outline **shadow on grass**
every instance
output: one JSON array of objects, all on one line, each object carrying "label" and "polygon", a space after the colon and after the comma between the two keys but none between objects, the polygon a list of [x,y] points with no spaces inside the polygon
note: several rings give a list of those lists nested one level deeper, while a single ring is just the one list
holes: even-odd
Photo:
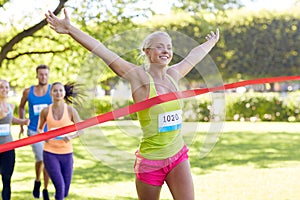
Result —
[{"label": "shadow on grass", "polygon": [[296,133],[276,132],[259,133],[249,132],[227,132],[221,134],[219,140],[211,152],[204,158],[200,158],[199,154],[202,143],[199,141],[195,141],[191,147],[190,156],[191,166],[194,168],[199,168],[202,173],[217,169],[218,166],[225,165],[230,165],[234,166],[251,164],[259,168],[267,168],[274,164],[279,164],[286,161],[299,161],[300,157],[299,151],[300,145],[300,135]]},{"label": "shadow on grass", "polygon": [[[93,127],[85,130],[85,134],[80,139],[81,145],[74,145],[74,152],[75,162],[79,163],[78,167],[74,170],[74,178],[73,180],[79,183],[84,180],[86,184],[92,184],[96,182],[107,182],[105,183],[124,181],[134,181],[134,173],[133,169],[135,158],[134,154],[139,142],[138,134],[140,134],[139,129],[131,126],[126,126],[121,128],[115,127]],[[85,162],[88,164],[80,164],[80,162]]]},{"label": "shadow on grass", "polygon": [[[13,191],[12,196],[12,200],[24,200],[35,199],[32,196],[31,192],[27,191]],[[107,198],[97,197],[90,197],[84,196],[84,199],[82,195],[77,195],[73,193],[70,193],[66,199],[71,199],[69,200],[76,199],[93,200],[107,200]],[[115,196],[117,197],[113,199],[124,200],[136,200],[136,198],[120,196]],[[54,194],[53,192],[49,192],[49,195],[50,199],[54,199]],[[42,198],[43,197],[39,198],[42,199]]]},{"label": "shadow on grass", "polygon": [[[300,147],[300,134],[287,132],[277,132],[273,130],[271,132],[237,131],[229,132],[225,132],[221,134],[218,141],[211,152],[205,158],[200,158],[200,151],[205,133],[201,132],[196,134],[197,136],[195,139],[195,134],[189,133],[185,133],[186,139],[192,141],[187,143],[190,150],[189,155],[192,168],[198,169],[197,172],[202,173],[207,173],[222,166],[232,166],[253,165],[259,168],[267,168],[274,164],[280,164],[287,161],[299,161],[300,157],[298,150]],[[90,177],[91,180],[112,182],[119,181],[126,181],[134,178],[133,167],[135,157],[134,153],[139,143],[140,129],[133,126],[126,126],[122,127],[102,127],[100,133],[98,128],[89,129],[87,136],[84,140],[83,150],[79,151],[75,151],[75,157],[82,159],[89,159],[93,164],[89,166],[84,165],[84,167],[76,169],[78,173],[77,176],[84,174],[83,178]],[[86,151],[87,149],[90,153],[88,157]],[[126,169],[127,174],[121,169]]]},{"label": "shadow on grass", "polygon": [[[136,200],[136,198],[128,197],[120,196],[118,196],[113,199],[120,200]],[[67,199],[71,199],[69,200],[76,199],[83,199],[83,197],[78,195],[77,195],[72,194],[68,196]],[[108,200],[107,198],[103,198],[99,197],[100,198],[96,197],[98,198],[92,197],[84,197],[84,200]]]},{"label": "shadow on grass", "polygon": [[93,164],[94,165],[77,167],[74,171],[73,177],[73,181],[71,181],[78,184],[93,185],[94,183],[107,182],[105,183],[113,182],[113,183],[121,181],[126,181],[131,180],[129,181],[134,181],[134,174],[132,173],[127,173],[118,171],[115,169],[110,168],[104,165],[100,162],[96,162]]},{"label": "shadow on grass", "polygon": [[[109,127],[105,128],[96,128],[85,130],[87,133],[84,138],[73,141],[74,151],[74,172],[70,192],[68,199],[85,199],[90,200],[95,199],[99,200],[110,199],[106,196],[104,199],[101,190],[102,184],[108,188],[118,182],[124,182],[124,189],[127,193],[126,183],[134,184],[133,166],[135,157],[134,153],[139,143],[140,130],[133,126],[118,128]],[[273,164],[280,165],[285,162],[299,161],[300,134],[296,133],[279,132],[269,132],[239,131],[225,132],[220,135],[219,140],[210,153],[205,158],[200,158],[200,151],[202,144],[202,140],[206,133],[201,132],[196,134],[192,133],[188,134],[188,141],[191,141],[188,146],[190,150],[189,154],[190,158],[191,166],[195,173],[204,174],[212,171],[221,169],[225,166],[227,169],[231,166],[240,166],[251,165],[260,168],[265,168],[272,167]],[[32,199],[31,190],[32,190],[34,173],[34,161],[33,154],[30,147],[22,147],[16,151],[16,167],[14,172],[12,185],[17,187],[13,189],[12,200]],[[115,191],[118,196],[113,199],[128,200],[137,199],[119,191]],[[99,197],[91,197],[90,191],[99,193]],[[127,169],[128,172],[123,171],[119,169]],[[197,138],[193,137],[197,134]],[[53,189],[51,194],[53,197]],[[135,192],[132,196],[136,196]]]}]

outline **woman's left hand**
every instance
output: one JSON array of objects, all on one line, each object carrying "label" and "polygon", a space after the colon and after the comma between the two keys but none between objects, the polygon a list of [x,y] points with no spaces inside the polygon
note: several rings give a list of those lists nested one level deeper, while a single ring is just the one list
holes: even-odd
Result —
[{"label": "woman's left hand", "polygon": [[207,41],[214,41],[214,43],[217,43],[219,39],[219,29],[217,28],[216,32],[211,31],[211,33],[210,33],[205,37]]},{"label": "woman's left hand", "polygon": [[63,140],[66,142],[69,142],[73,139],[69,136],[65,136],[64,138],[63,136]]}]

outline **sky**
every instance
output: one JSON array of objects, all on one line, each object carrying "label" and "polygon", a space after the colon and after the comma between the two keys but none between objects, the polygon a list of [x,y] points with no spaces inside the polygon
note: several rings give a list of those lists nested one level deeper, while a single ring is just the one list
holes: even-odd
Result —
[{"label": "sky", "polygon": [[247,0],[242,0],[243,4],[245,4],[248,9],[253,10],[267,9],[270,10],[284,10],[292,7],[295,2],[295,0],[253,0],[255,1]]},{"label": "sky", "polygon": [[[263,9],[272,10],[280,10],[287,9],[291,7],[292,7],[295,2],[295,0],[251,0],[241,0],[241,2],[245,5],[247,9],[252,10],[259,10]],[[171,2],[173,2],[173,0],[165,0],[157,1],[153,0],[153,4],[152,6],[161,13],[168,12],[168,6],[162,6],[162,2],[163,2],[167,5],[171,5]]]},{"label": "sky", "polygon": [[[44,14],[48,9],[52,10],[57,6],[58,1],[50,0],[52,1],[46,0],[13,0],[14,4],[8,11],[4,12],[0,8],[0,21],[6,23],[17,20],[22,20],[22,16],[26,15],[27,12],[39,21],[40,20],[40,16]],[[247,9],[254,10],[266,9],[271,10],[278,10],[287,9],[293,6],[293,3],[297,0],[240,0],[245,4]],[[171,3],[175,0],[159,0],[161,1],[153,0],[145,0],[147,1],[152,2],[152,8],[156,10],[157,12],[162,13],[167,13],[170,9]],[[31,11],[34,4],[34,12]],[[143,5],[148,5],[151,3],[147,4],[143,3]],[[146,2],[144,0],[140,2]]]}]

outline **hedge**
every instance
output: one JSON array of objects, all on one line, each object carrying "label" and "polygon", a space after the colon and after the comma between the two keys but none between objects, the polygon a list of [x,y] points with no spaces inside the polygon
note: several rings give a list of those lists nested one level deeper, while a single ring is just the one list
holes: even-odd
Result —
[{"label": "hedge", "polygon": [[[280,93],[246,93],[242,94],[234,93],[224,93],[224,105],[214,106],[216,101],[211,94],[202,95],[192,98],[182,100],[183,104],[183,120],[187,122],[209,122],[215,115],[214,109],[224,108],[225,118],[226,121],[272,121],[295,122],[300,122],[300,92],[292,92],[284,95]],[[127,106],[133,104],[132,100],[127,100],[121,99],[112,101],[112,97],[105,97],[93,99],[91,103],[84,105],[87,107],[82,110],[91,110],[94,115],[98,115],[109,111]],[[137,117],[136,113],[129,115],[118,119],[122,120],[136,120]]]}]

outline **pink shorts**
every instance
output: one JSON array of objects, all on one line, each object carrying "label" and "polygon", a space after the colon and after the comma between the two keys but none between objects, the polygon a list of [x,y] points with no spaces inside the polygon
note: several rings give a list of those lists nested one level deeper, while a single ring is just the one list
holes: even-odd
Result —
[{"label": "pink shorts", "polygon": [[173,156],[172,157],[161,160],[150,160],[145,158],[140,155],[138,151],[136,153],[136,159],[134,167],[135,172],[137,179],[151,185],[158,186],[162,186],[169,172],[170,172],[179,164],[184,161],[188,159],[188,149],[185,145],[178,153]]}]

